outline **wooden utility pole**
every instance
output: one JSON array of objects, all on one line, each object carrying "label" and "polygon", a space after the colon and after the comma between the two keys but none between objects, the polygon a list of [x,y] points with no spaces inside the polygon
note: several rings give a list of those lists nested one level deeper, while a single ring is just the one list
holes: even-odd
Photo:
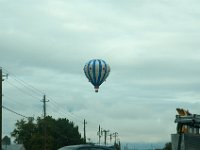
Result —
[{"label": "wooden utility pole", "polygon": [[118,133],[116,132],[114,133],[113,134],[115,141],[114,145],[115,143],[116,145],[116,138],[118,135]]},{"label": "wooden utility pole", "polygon": [[100,144],[100,140],[102,133],[102,131],[99,124],[99,129],[97,133],[97,134],[99,138],[99,146]]},{"label": "wooden utility pole", "polygon": [[86,125],[87,123],[84,118],[84,142],[86,145]]},{"label": "wooden utility pole", "polygon": [[3,79],[2,70],[0,67],[0,81],[1,79],[0,88],[0,135],[1,139],[0,142],[1,140],[0,145],[0,150],[2,150],[2,83]]},{"label": "wooden utility pole", "polygon": [[0,150],[2,150],[2,95],[3,97],[2,88],[2,82],[4,81],[3,77],[6,77],[4,76],[8,77],[8,74],[4,75],[3,74],[1,66],[0,68],[0,81],[1,79],[0,83],[1,81],[0,86],[0,139],[1,137],[0,142]]},{"label": "wooden utility pole", "polygon": [[46,100],[46,95],[44,95],[43,98],[44,99],[40,102],[43,102],[43,111],[44,113],[43,114],[45,119],[46,115],[46,102],[49,102],[49,100]]},{"label": "wooden utility pole", "polygon": [[104,130],[102,131],[104,134],[104,143],[106,146],[107,135],[109,131],[110,130]]},{"label": "wooden utility pole", "polygon": [[46,95],[44,95],[43,98],[44,99],[40,102],[43,102],[43,107],[44,115],[43,113],[44,117],[44,150],[46,150],[47,144],[46,145],[47,137],[46,124],[46,118],[45,120],[46,116],[46,102],[49,102],[49,100],[46,100]]}]

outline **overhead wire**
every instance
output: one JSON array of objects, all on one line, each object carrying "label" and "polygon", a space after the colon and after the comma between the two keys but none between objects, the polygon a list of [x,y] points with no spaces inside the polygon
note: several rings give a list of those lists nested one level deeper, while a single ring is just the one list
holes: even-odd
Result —
[{"label": "overhead wire", "polygon": [[81,119],[76,117],[76,116],[71,113],[68,111],[65,110],[68,108],[64,108],[62,105],[62,107],[56,102],[51,98],[51,100],[49,97],[49,100],[53,103],[49,103],[54,106],[56,106],[53,108],[60,108],[55,111],[57,111],[62,112],[60,113],[64,114],[65,118],[67,114],[72,118],[76,119],[77,121],[82,123],[83,121],[82,117]]},{"label": "overhead wire", "polygon": [[[18,105],[25,106],[26,108],[30,105],[29,109],[31,113],[31,110],[32,106],[38,104],[35,102],[37,102],[36,100],[40,101],[39,100],[39,99],[38,95],[34,95],[23,88],[19,87],[16,84],[9,81],[5,80],[5,84],[6,82],[7,84],[8,85],[15,88],[15,90],[16,88],[18,92],[16,92],[12,95],[14,96],[10,96],[10,94],[5,93],[4,96],[7,100],[6,102],[9,102],[13,104]],[[28,103],[31,102],[31,105]],[[34,113],[33,113],[34,115],[36,114]],[[24,100],[25,99],[27,100]]]},{"label": "overhead wire", "polygon": [[[68,114],[78,121],[78,122],[83,124],[84,118],[77,115],[69,111],[67,111]],[[62,104],[61,106],[59,105],[58,104],[54,99],[51,99],[49,98],[50,101],[54,103],[55,103],[56,107],[59,106],[57,107],[61,108],[61,112],[64,112],[62,111],[66,112],[66,109],[69,110],[65,105],[65,108]],[[96,123],[94,123],[96,122],[88,121],[94,125],[100,125]]]},{"label": "overhead wire", "polygon": [[34,93],[40,94],[44,95],[44,92],[40,92],[42,91],[38,89],[24,81],[18,78],[17,77],[17,76],[12,73],[4,68],[2,66],[3,71],[5,71],[9,76],[10,77],[12,78],[17,82],[30,90]]},{"label": "overhead wire", "polygon": [[[13,98],[7,95],[4,95],[5,99],[6,97],[6,102],[5,100],[3,105],[7,105],[8,107],[8,104],[10,108],[11,106],[20,107],[26,107],[24,108],[29,109],[29,114],[32,114],[32,116],[38,116],[39,114],[34,114],[37,112],[38,113],[38,111],[36,111],[32,112],[30,108],[33,108],[30,106],[31,107],[27,107],[27,104],[25,104],[20,101],[16,101],[16,98]],[[42,114],[42,113],[43,112],[39,113]]]},{"label": "overhead wire", "polygon": [[[19,104],[24,105],[25,102],[37,102],[35,101],[41,99],[41,94],[43,94],[43,92],[42,92],[36,88],[32,86],[26,82],[20,79],[19,80],[17,76],[12,73],[11,73],[7,70],[4,68],[3,69],[4,74],[9,74],[9,80],[4,80],[5,83],[11,87],[13,87],[19,91],[14,93],[15,97],[15,98],[12,98],[11,97],[11,96],[6,93],[5,92],[4,97],[8,98],[9,99],[10,99],[10,102],[15,102],[15,104]],[[17,96],[19,100],[21,97],[21,101],[23,99],[27,99],[27,101],[23,101],[23,103],[18,100],[17,102],[16,99]],[[10,80],[11,78],[11,82]],[[16,100],[12,100],[14,99]]]},{"label": "overhead wire", "polygon": [[11,112],[15,114],[28,119],[29,118],[31,117],[28,117],[17,112],[13,110],[2,105],[2,108],[6,109],[6,110]]},{"label": "overhead wire", "polygon": [[[46,106],[50,106],[52,109],[53,110],[62,116],[64,116],[64,118],[68,117],[72,119],[73,121],[75,118],[76,122],[74,120],[74,123],[77,123],[78,121],[79,125],[83,125],[84,121],[85,118],[79,116],[74,114],[75,113],[70,112],[68,108],[66,106],[64,107],[63,105],[59,105],[54,99],[47,96],[47,98],[49,101],[50,103]],[[87,122],[88,123],[89,123],[96,126],[97,128],[99,125],[99,123],[93,122],[90,120],[91,121],[86,120]],[[67,110],[69,111],[66,111]]]},{"label": "overhead wire", "polygon": [[15,100],[10,96],[6,94],[4,94],[3,97],[3,99],[6,99],[2,101],[4,102],[2,103],[7,103],[16,105],[16,104],[20,106],[23,106],[23,103],[20,101],[16,101],[16,98]]},{"label": "overhead wire", "polygon": [[7,80],[5,80],[5,82],[14,87],[19,91],[24,94],[26,94],[26,95],[31,97],[35,99],[39,99],[39,97],[34,95],[30,93],[25,89],[23,89],[10,82]]}]

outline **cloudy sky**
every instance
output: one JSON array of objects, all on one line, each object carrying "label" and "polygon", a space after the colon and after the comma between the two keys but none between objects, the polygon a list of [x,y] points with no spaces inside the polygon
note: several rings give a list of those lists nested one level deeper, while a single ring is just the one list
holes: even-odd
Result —
[{"label": "cloudy sky", "polygon": [[[86,129],[88,137],[94,142],[98,142],[97,133],[99,123],[103,129],[110,130],[110,134],[117,131],[121,142],[170,142],[170,134],[176,132],[176,125],[174,121],[177,107],[188,109],[190,112],[200,114],[200,80],[199,76],[200,72],[199,66],[200,60],[200,1],[196,0],[153,0],[42,0],[0,0],[0,65],[9,76],[3,83],[3,105],[22,115],[35,117],[42,116],[42,102],[43,94],[46,94],[48,100],[47,107],[47,114],[56,118],[65,117],[75,122],[83,135],[83,119],[87,121]],[[99,93],[95,93],[93,88],[84,75],[83,68],[86,62],[94,58],[104,59],[111,66],[111,72],[106,82],[101,85]],[[9,135],[14,128],[14,123],[22,117],[3,108],[3,135]]]}]

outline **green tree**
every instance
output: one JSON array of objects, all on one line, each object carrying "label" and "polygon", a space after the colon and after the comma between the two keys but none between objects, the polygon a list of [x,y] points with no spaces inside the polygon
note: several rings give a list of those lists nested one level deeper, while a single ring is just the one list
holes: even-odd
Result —
[{"label": "green tree", "polygon": [[31,144],[29,139],[30,139],[36,130],[36,125],[33,123],[34,119],[32,118],[28,118],[28,120],[26,121],[23,119],[19,121],[17,121],[16,125],[15,123],[16,128],[11,134],[11,136],[15,137],[15,142],[19,144],[29,145]]},{"label": "green tree", "polygon": [[25,148],[28,150],[40,150],[44,149],[45,146],[47,150],[55,150],[63,146],[70,145],[78,144],[82,144],[83,142],[83,138],[82,140],[81,135],[78,130],[78,126],[75,126],[74,123],[65,118],[53,119],[52,117],[48,116],[44,119],[39,117],[35,120],[35,124],[33,118],[27,120],[27,121],[23,119],[19,121],[15,124],[16,127],[11,134],[11,136],[15,138],[15,142],[17,143],[24,144]]}]

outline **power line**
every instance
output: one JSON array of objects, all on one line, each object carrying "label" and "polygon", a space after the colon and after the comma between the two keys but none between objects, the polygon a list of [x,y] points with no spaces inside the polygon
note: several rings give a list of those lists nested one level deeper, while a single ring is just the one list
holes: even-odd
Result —
[{"label": "power line", "polygon": [[17,75],[15,75],[9,71],[2,67],[2,68],[4,71],[5,72],[10,75],[8,76],[13,79],[17,82],[30,90],[34,93],[40,94],[44,95],[44,92],[40,92],[42,91],[38,89],[31,85],[20,79],[15,76]]},{"label": "power line", "polygon": [[[16,96],[14,99],[12,96],[4,95],[3,98],[4,96],[5,100],[3,104],[4,105],[8,106],[9,107],[15,107],[15,109],[21,107],[19,108],[24,107],[26,109],[28,109],[29,113],[29,114],[33,114],[33,116],[39,116],[39,111],[31,110],[31,108],[34,108],[32,106],[28,104],[21,101],[16,100]],[[40,113],[41,116],[42,112],[42,110]]]},{"label": "power line", "polygon": [[[66,115],[66,113],[68,113],[68,115],[70,115],[70,117],[71,117],[77,120],[78,122],[83,123],[82,121],[83,120],[81,117],[78,117],[70,112],[72,112],[66,111],[66,108],[63,107],[63,104],[62,107],[56,102],[52,98],[47,98],[50,99],[51,102],[53,102],[53,103],[49,103],[55,106],[55,108],[60,108],[61,109],[60,112],[61,112]],[[55,109],[58,110],[58,109]],[[53,104],[53,103],[55,103]]]},{"label": "power line", "polygon": [[26,94],[26,95],[34,98],[35,99],[39,99],[39,97],[37,97],[34,95],[33,95],[27,91],[23,89],[20,88],[14,84],[6,80],[6,84],[7,83],[12,86],[16,88],[17,89],[19,89],[17,90],[24,94]]},{"label": "power line", "polygon": [[[6,82],[8,86],[9,84],[11,88],[12,87],[16,88],[18,92],[14,92],[14,95],[16,95],[17,94],[19,98],[20,97],[22,97],[24,99],[26,98],[23,96],[20,96],[21,94],[28,96],[38,100],[41,99],[41,94],[43,94],[43,92],[42,92],[36,88],[34,87],[22,80],[17,78],[16,75],[15,75],[4,68],[3,67],[3,71],[7,73],[9,73],[9,79],[11,79],[11,81],[5,80],[5,84]],[[8,94],[4,94],[5,97],[8,97]],[[9,95],[9,99],[17,99],[15,98],[10,98],[10,97]],[[30,98],[27,99],[26,97],[27,101],[29,99],[29,103],[30,102]],[[14,101],[15,100],[11,101],[13,103]],[[20,94],[20,95],[18,95],[18,94]],[[17,96],[15,96],[16,98]],[[19,101],[18,103],[20,103]]]},{"label": "power line", "polygon": [[[66,107],[67,108],[63,107],[63,105],[60,106],[56,101],[52,99],[48,98],[49,99],[51,99],[49,100],[54,103],[49,103],[53,105],[54,105],[57,111],[59,110],[56,108],[60,108],[61,109],[60,113],[61,112],[66,115],[67,112],[69,116],[75,119],[80,123],[83,123],[82,119],[83,121],[83,117],[81,117],[77,115],[76,115],[73,113],[69,111],[65,111],[68,110],[70,110]],[[98,126],[98,123],[97,123],[90,121],[88,122],[91,123],[94,125]]]},{"label": "power line", "polygon": [[8,105],[6,104],[12,105],[19,106],[23,106],[24,104],[24,103],[20,101],[16,101],[16,98],[12,98],[12,97],[7,95],[3,95],[4,100],[5,98],[6,103],[4,101],[4,104]]},{"label": "power line", "polygon": [[15,114],[28,119],[29,117],[26,116],[16,112],[16,111],[13,110],[2,105],[2,109],[3,108]]}]

